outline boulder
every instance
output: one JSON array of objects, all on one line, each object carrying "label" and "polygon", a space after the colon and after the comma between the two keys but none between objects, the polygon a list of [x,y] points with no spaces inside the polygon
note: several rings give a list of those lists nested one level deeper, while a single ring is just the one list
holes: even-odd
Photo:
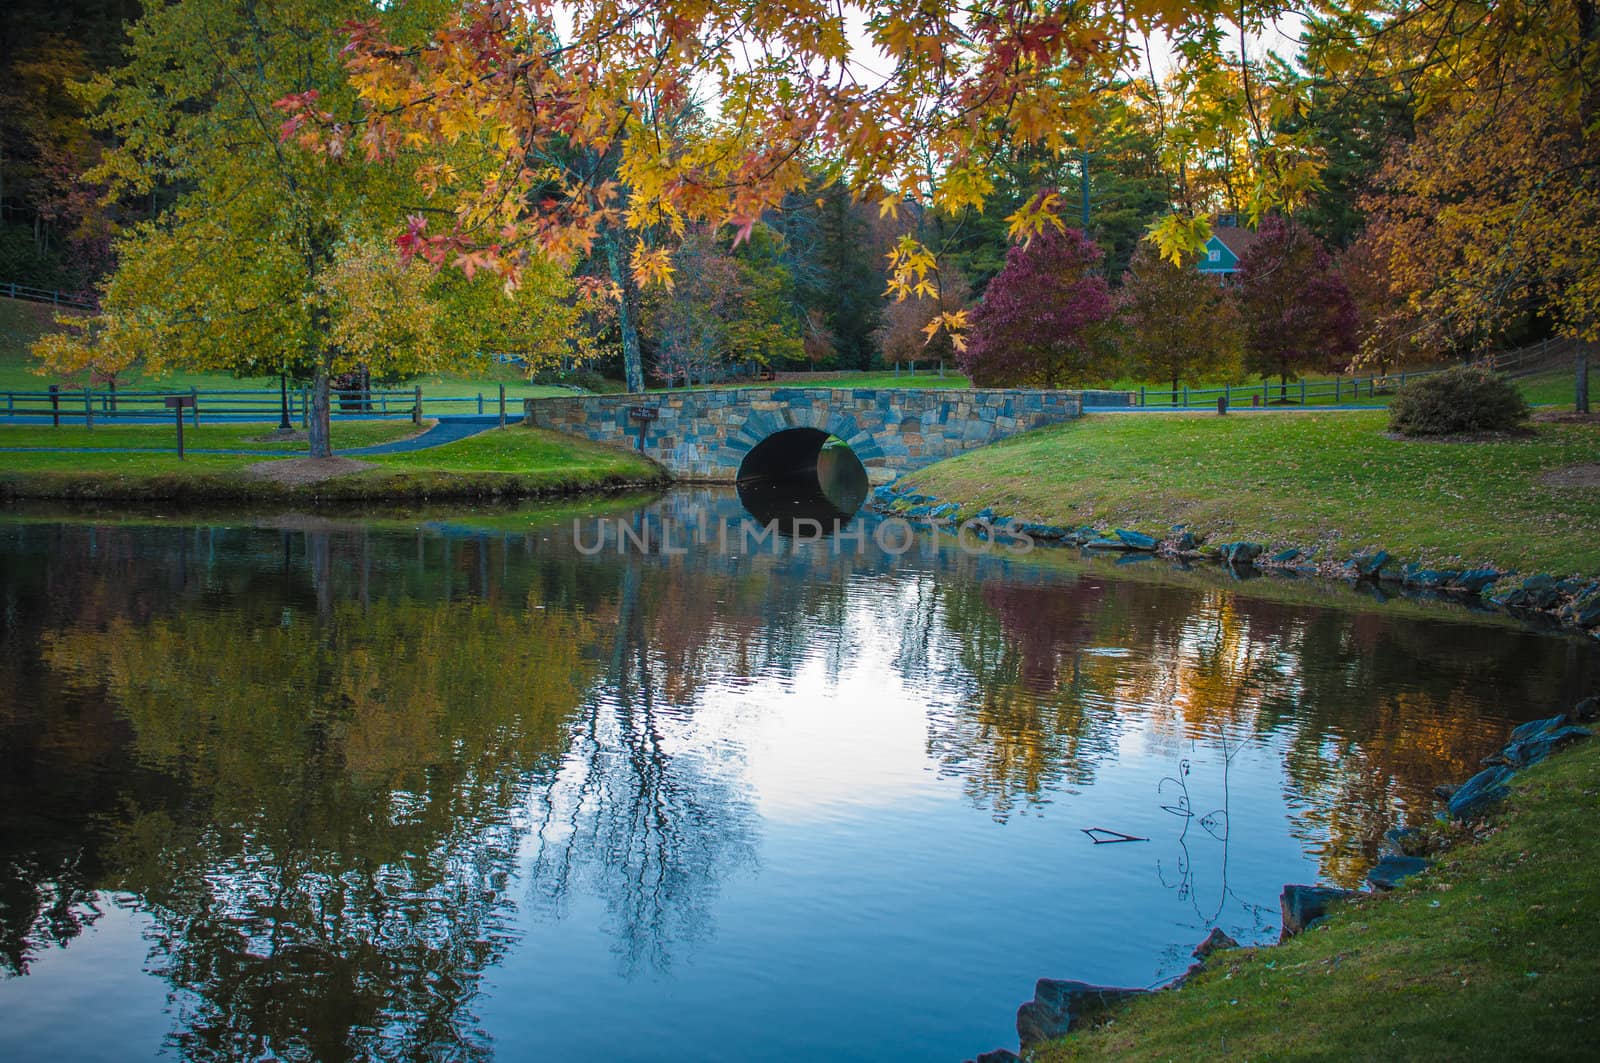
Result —
[{"label": "boulder", "polygon": [[1186,530],[1178,535],[1174,543],[1177,550],[1181,552],[1192,552],[1197,548],[1198,542],[1193,533]]},{"label": "boulder", "polygon": [[1534,610],[1543,610],[1554,606],[1562,596],[1554,577],[1546,574],[1528,577],[1521,585],[1495,599],[1496,603],[1506,607]]},{"label": "boulder", "polygon": [[1460,784],[1441,784],[1433,787],[1433,794],[1441,800],[1448,802],[1462,788]]},{"label": "boulder", "polygon": [[1281,940],[1302,932],[1324,916],[1333,903],[1359,896],[1360,892],[1332,887],[1288,884],[1284,886],[1280,899],[1282,921]]},{"label": "boulder", "polygon": [[1380,844],[1379,850],[1381,856],[1414,856],[1425,850],[1428,836],[1421,829],[1413,827],[1401,827],[1386,831]]},{"label": "boulder", "polygon": [[1558,729],[1567,723],[1565,714],[1527,722],[1516,727],[1510,734],[1508,741],[1513,744],[1531,739],[1548,732]]},{"label": "boulder", "polygon": [[1405,575],[1403,581],[1406,586],[1425,589],[1438,589],[1449,585],[1461,574],[1451,571],[1414,568],[1409,567]]},{"label": "boulder", "polygon": [[1467,571],[1459,574],[1448,586],[1454,589],[1476,594],[1480,592],[1500,579],[1504,574],[1494,568],[1481,568]]},{"label": "boulder", "polygon": [[1213,927],[1206,938],[1192,951],[1192,956],[1203,963],[1209,956],[1218,951],[1238,948],[1240,944],[1219,927]]},{"label": "boulder", "polygon": [[1353,560],[1357,573],[1364,578],[1378,578],[1384,566],[1390,559],[1390,555],[1385,551],[1380,550],[1372,554],[1359,556]]},{"label": "boulder", "polygon": [[1131,549],[1151,552],[1155,551],[1159,542],[1151,536],[1136,531],[1120,528],[1115,530],[1114,535]]},{"label": "boulder", "polygon": [[1037,1044],[1060,1037],[1095,1022],[1111,1009],[1127,1000],[1148,993],[1142,989],[1099,986],[1077,981],[1041,979],[1036,983],[1035,998],[1019,1007],[1016,1021],[1018,1036],[1024,1051]]},{"label": "boulder", "polygon": [[1034,523],[1027,523],[1022,525],[1020,530],[1026,533],[1035,539],[1051,541],[1066,539],[1070,534],[1067,529],[1057,526]]},{"label": "boulder", "polygon": [[1259,544],[1245,541],[1240,541],[1221,544],[1217,547],[1222,559],[1229,565],[1245,565],[1252,564],[1263,551],[1263,547]]},{"label": "boulder", "polygon": [[1008,1049],[1001,1048],[980,1054],[972,1060],[967,1061],[967,1063],[1021,1063],[1021,1057]]},{"label": "boulder", "polygon": [[1386,855],[1368,872],[1367,881],[1376,889],[1385,891],[1395,889],[1403,880],[1428,868],[1430,862],[1419,857],[1403,855]]},{"label": "boulder", "polygon": [[1595,593],[1574,603],[1573,610],[1573,622],[1582,628],[1589,628],[1600,627],[1600,593]]},{"label": "boulder", "polygon": [[1506,784],[1515,773],[1507,766],[1494,766],[1481,771],[1456,790],[1448,800],[1448,811],[1452,818],[1464,820],[1477,818],[1485,814],[1510,794]]},{"label": "boulder", "polygon": [[1274,554],[1271,559],[1272,562],[1278,564],[1287,564],[1300,558],[1302,551],[1298,548],[1291,547]]},{"label": "boulder", "polygon": [[1577,726],[1560,726],[1526,739],[1508,744],[1502,752],[1506,764],[1513,768],[1524,768],[1540,762],[1558,749],[1592,735],[1592,730]]},{"label": "boulder", "polygon": [[1595,720],[1600,717],[1600,698],[1594,697],[1588,697],[1578,702],[1564,717],[1568,723],[1581,723]]}]

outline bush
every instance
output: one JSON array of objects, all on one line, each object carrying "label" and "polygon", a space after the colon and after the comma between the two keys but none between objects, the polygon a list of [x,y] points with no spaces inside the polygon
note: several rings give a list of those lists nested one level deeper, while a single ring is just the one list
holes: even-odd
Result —
[{"label": "bush", "polygon": [[1464,433],[1512,430],[1526,422],[1531,412],[1520,391],[1502,376],[1478,368],[1456,368],[1414,382],[1401,389],[1390,405],[1389,429],[1405,436],[1434,436]]}]

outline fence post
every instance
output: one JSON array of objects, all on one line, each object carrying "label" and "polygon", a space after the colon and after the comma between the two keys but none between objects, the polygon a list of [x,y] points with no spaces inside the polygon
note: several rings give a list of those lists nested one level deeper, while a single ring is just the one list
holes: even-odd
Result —
[{"label": "fence post", "polygon": [[484,411],[484,397],[481,391],[477,395],[477,413],[481,416]]},{"label": "fence post", "polygon": [[416,385],[414,391],[414,404],[412,412],[412,419],[414,424],[420,425],[422,418],[422,389],[420,385]]},{"label": "fence post", "polygon": [[198,403],[198,391],[197,387],[191,386],[191,398],[193,399],[192,416],[192,424],[194,428],[199,428],[199,417],[200,409]]},{"label": "fence post", "polygon": [[1303,378],[1300,383],[1300,403],[1302,406],[1306,405],[1307,399],[1307,387],[1306,382]]},{"label": "fence post", "polygon": [[1408,374],[1403,370],[1400,377],[1400,387],[1403,389],[1406,383]]},{"label": "fence post", "polygon": [[1334,404],[1337,405],[1341,404],[1341,400],[1342,378],[1336,375],[1335,380],[1335,387]]},{"label": "fence post", "polygon": [[84,389],[84,412],[86,428],[92,431],[94,427],[92,396],[91,390],[87,385]]},{"label": "fence post", "polygon": [[1139,391],[1139,405],[1142,407],[1146,405],[1145,392],[1145,386],[1141,384]]},{"label": "fence post", "polygon": [[1270,404],[1270,397],[1269,382],[1264,379],[1262,387],[1262,400],[1261,404],[1264,408]]},{"label": "fence post", "polygon": [[309,430],[309,408],[310,402],[309,387],[303,384],[301,395],[301,412],[302,428]]},{"label": "fence post", "polygon": [[504,428],[506,424],[506,401],[505,386],[503,382],[499,384],[499,427]]},{"label": "fence post", "polygon": [[1190,405],[1189,386],[1184,384],[1182,392],[1182,404],[1185,409]]},{"label": "fence post", "polygon": [[59,404],[59,385],[53,384],[49,386],[49,391],[52,413],[52,427],[60,427]]},{"label": "fence post", "polygon": [[1231,404],[1231,383],[1225,383],[1224,388],[1224,397],[1225,404]]}]

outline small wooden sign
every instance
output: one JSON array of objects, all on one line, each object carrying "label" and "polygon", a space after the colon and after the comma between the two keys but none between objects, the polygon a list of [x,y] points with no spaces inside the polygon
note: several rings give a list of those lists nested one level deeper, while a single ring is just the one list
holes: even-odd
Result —
[{"label": "small wooden sign", "polygon": [[165,398],[165,406],[174,410],[177,438],[177,448],[179,461],[185,460],[184,434],[183,423],[183,409],[195,407],[195,397],[191,395],[173,395]]},{"label": "small wooden sign", "polygon": [[628,408],[628,415],[631,419],[641,421],[651,421],[659,418],[659,411],[656,407],[640,406],[632,406]]}]

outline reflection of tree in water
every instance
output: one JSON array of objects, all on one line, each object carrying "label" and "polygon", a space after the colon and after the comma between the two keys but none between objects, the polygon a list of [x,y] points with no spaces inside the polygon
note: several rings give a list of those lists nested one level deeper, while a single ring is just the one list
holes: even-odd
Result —
[{"label": "reflection of tree in water", "polygon": [[[175,1045],[186,1058],[384,1059],[480,1057],[489,1052],[470,1010],[483,973],[507,948],[508,882],[526,823],[518,820],[537,774],[555,767],[570,713],[589,677],[580,649],[593,640],[593,627],[570,612],[545,608],[497,609],[473,599],[454,603],[376,600],[365,608],[312,587],[310,596],[183,612],[141,623],[113,617],[97,627],[68,626],[45,639],[45,662],[114,701],[130,726],[137,760],[173,780],[163,795],[125,802],[111,826],[108,885],[133,892],[152,918],[150,967],[174,987]],[[333,573],[325,545],[311,541],[308,556],[318,586],[330,586]]]},{"label": "reflection of tree in water", "polygon": [[588,888],[605,902],[621,966],[628,974],[643,966],[665,971],[671,964],[674,946],[693,942],[712,929],[710,904],[727,869],[754,863],[754,811],[733,778],[720,775],[715,747],[688,748],[687,706],[661,698],[663,672],[670,671],[653,652],[653,631],[683,622],[675,609],[653,609],[638,565],[628,565],[621,574],[616,627],[605,683],[580,708],[567,758],[535,801],[538,842],[531,873],[535,898],[558,910],[575,888]]},{"label": "reflection of tree in water", "polygon": [[961,778],[968,797],[1002,821],[1017,812],[1046,801],[1053,792],[1091,782],[1096,762],[1110,754],[1118,727],[1111,711],[1096,699],[1105,662],[1081,656],[1100,596],[1073,586],[994,582],[981,585],[956,584],[943,591],[940,602],[944,636],[958,639],[957,659],[940,680],[957,694],[953,705],[930,707],[928,747],[944,773]]},{"label": "reflection of tree in water", "polygon": [[[1180,760],[1176,774],[1162,778],[1156,787],[1162,810],[1178,818],[1182,824],[1175,840],[1177,854],[1169,861],[1157,860],[1157,872],[1164,886],[1175,891],[1180,899],[1188,902],[1197,916],[1199,926],[1216,926],[1230,903],[1252,918],[1250,930],[1259,930],[1271,920],[1272,909],[1250,902],[1233,891],[1229,883],[1228,863],[1233,829],[1229,775],[1233,759],[1242,746],[1229,744],[1227,733],[1220,735],[1222,805],[1208,809],[1200,807],[1188,786],[1193,764],[1187,757]],[[1215,867],[1214,905],[1211,892],[1201,880],[1204,863]],[[1199,861],[1194,854],[1203,853]]]}]

